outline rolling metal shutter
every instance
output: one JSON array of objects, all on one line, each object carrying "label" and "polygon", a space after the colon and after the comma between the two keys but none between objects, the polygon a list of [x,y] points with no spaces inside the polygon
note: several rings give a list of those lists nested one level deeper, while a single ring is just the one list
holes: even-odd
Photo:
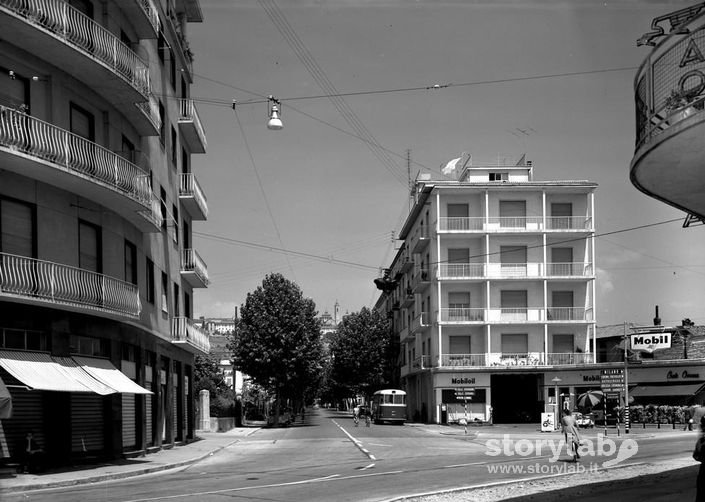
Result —
[{"label": "rolling metal shutter", "polygon": [[71,453],[103,452],[104,448],[104,426],[105,422],[104,415],[103,398],[94,394],[89,394],[71,393],[71,427],[72,431],[71,444]]},{"label": "rolling metal shutter", "polygon": [[136,424],[136,402],[137,396],[133,394],[122,394],[122,443],[123,449],[130,449],[136,447],[137,443]]}]

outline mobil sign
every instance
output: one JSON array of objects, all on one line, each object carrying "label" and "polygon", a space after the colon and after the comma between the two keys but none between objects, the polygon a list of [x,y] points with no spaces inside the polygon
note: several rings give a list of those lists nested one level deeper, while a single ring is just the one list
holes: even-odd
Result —
[{"label": "mobil sign", "polygon": [[640,350],[650,352],[658,349],[671,348],[671,342],[672,334],[668,332],[661,332],[657,333],[647,333],[631,334],[631,348],[634,350]]}]

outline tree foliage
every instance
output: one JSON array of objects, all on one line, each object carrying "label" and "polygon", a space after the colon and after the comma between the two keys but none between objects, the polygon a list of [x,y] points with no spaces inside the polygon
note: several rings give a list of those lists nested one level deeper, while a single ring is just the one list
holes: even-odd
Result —
[{"label": "tree foliage", "polygon": [[322,351],[319,322],[316,316],[315,304],[311,299],[305,298],[297,285],[279,274],[269,274],[254,292],[249,293],[241,310],[241,318],[232,337],[230,346],[233,351],[233,360],[236,367],[251,378],[254,383],[261,386],[281,400],[290,399],[302,400],[307,390],[316,386],[320,379]]},{"label": "tree foliage", "polygon": [[225,381],[223,373],[219,367],[218,362],[212,355],[202,356],[198,355],[195,359],[194,372],[194,390],[196,394],[202,390],[208,390],[213,397],[229,390],[229,387]]},{"label": "tree foliage", "polygon": [[378,311],[364,307],[359,312],[345,315],[336,332],[332,337],[330,346],[331,358],[330,380],[329,386],[338,399],[360,394],[370,396],[373,392],[389,385],[391,380],[390,353],[391,347],[390,343],[389,322],[385,315]]}]

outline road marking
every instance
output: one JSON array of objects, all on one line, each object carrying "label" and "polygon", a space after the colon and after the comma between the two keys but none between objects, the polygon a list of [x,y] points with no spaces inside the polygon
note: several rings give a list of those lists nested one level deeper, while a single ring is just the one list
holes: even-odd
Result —
[{"label": "road marking", "polygon": [[320,478],[313,478],[308,480],[304,480],[292,482],[280,483],[264,485],[225,489],[212,491],[173,495],[131,500],[124,502],[147,502],[159,500],[164,500],[195,497],[199,496],[220,494],[255,489],[271,488],[304,484],[328,481],[338,477],[339,477],[338,473]]},{"label": "road marking", "polygon": [[394,445],[383,444],[371,443],[367,443],[371,446],[391,447]]},{"label": "road marking", "polygon": [[374,461],[373,463],[370,464],[366,466],[359,469],[360,470],[366,470],[374,467],[375,465]]},{"label": "road marking", "polygon": [[354,437],[346,430],[339,424],[338,424],[336,420],[332,419],[332,422],[345,434],[346,434],[359,450],[363,452],[371,461],[376,461],[376,457],[363,446],[361,441]]}]

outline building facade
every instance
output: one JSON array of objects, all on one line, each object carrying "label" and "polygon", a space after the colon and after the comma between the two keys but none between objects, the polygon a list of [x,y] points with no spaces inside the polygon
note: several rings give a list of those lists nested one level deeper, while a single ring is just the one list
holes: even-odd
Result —
[{"label": "building facade", "polygon": [[[533,163],[524,159],[473,164],[472,158],[466,154],[446,166],[444,180],[417,179],[414,205],[399,236],[402,245],[388,271],[377,307],[387,311],[392,320],[394,336],[400,345],[401,386],[407,391],[410,419],[437,423],[456,420],[465,413],[464,401],[455,395],[462,388],[475,393],[468,403],[468,419],[499,422],[538,421],[540,415],[555,398],[554,372],[578,372],[594,363],[595,305],[594,195],[596,184],[585,181],[533,181]],[[583,379],[575,373],[576,383]]]},{"label": "building facade", "polygon": [[0,376],[12,395],[12,416],[1,419],[0,457],[18,457],[25,434],[32,431],[52,463],[62,463],[84,456],[111,457],[154,450],[194,438],[193,355],[209,353],[209,337],[192,323],[194,290],[208,286],[207,267],[192,245],[192,224],[208,217],[207,201],[191,168],[191,155],[205,152],[207,139],[189,91],[193,80],[192,55],[186,34],[188,23],[203,21],[198,0],[0,0],[0,239]]}]

